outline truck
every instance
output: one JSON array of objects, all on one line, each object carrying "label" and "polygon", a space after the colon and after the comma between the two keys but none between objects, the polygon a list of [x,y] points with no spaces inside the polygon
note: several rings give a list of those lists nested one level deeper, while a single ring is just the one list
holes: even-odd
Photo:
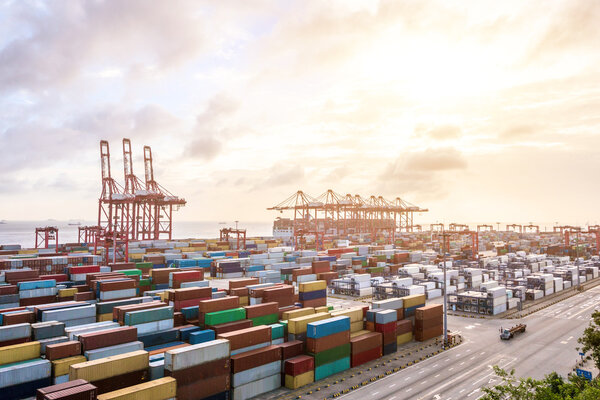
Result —
[{"label": "truck", "polygon": [[500,331],[500,338],[503,340],[509,340],[514,337],[515,334],[520,333],[524,333],[526,329],[526,325],[524,324],[519,324],[512,327],[513,328],[505,329],[501,328]]}]

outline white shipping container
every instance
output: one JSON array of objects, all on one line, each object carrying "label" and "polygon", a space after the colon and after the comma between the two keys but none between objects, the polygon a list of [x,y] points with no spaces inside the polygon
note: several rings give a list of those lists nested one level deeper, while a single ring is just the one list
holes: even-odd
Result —
[{"label": "white shipping container", "polygon": [[144,350],[144,344],[139,341],[136,341],[127,343],[111,346],[90,350],[84,352],[85,357],[90,361],[111,356],[132,352],[140,350]]},{"label": "white shipping container", "polygon": [[240,372],[236,373],[232,375],[231,386],[235,388],[236,387],[255,381],[280,373],[282,366],[282,361],[275,361],[270,363],[266,364],[253,368]]},{"label": "white shipping container", "polygon": [[377,301],[373,301],[372,304],[372,308],[375,309],[399,309],[403,308],[403,299],[401,298],[392,298],[390,299],[383,300]]},{"label": "white shipping container", "polygon": [[174,326],[174,319],[166,319],[164,320],[154,321],[146,323],[135,325],[131,325],[137,328],[137,335],[141,335],[149,333],[157,332],[173,328]]},{"label": "white shipping container", "polygon": [[108,321],[102,322],[97,322],[85,325],[75,326],[65,329],[65,335],[69,337],[69,340],[75,340],[75,335],[92,332],[100,330],[114,329],[120,326],[118,322]]},{"label": "white shipping container", "polygon": [[276,389],[281,386],[281,376],[278,372],[278,374],[274,375],[237,387],[232,390],[232,400],[245,400]]},{"label": "white shipping container", "polygon": [[427,299],[432,299],[437,298],[442,296],[442,290],[440,289],[433,289],[427,291]]},{"label": "white shipping container", "polygon": [[4,326],[0,326],[0,341],[6,341],[18,339],[31,337],[31,325],[28,323],[24,323],[18,324]]},{"label": "white shipping container", "polygon": [[137,293],[135,288],[129,288],[131,289],[127,289],[108,291],[104,291],[100,292],[100,300],[111,300],[118,299],[135,297]]},{"label": "white shipping container", "polygon": [[230,356],[230,345],[228,340],[220,339],[172,350],[165,352],[165,369],[171,371],[175,371],[216,360],[226,358]]},{"label": "white shipping container", "polygon": [[46,346],[50,344],[55,344],[65,342],[69,340],[67,336],[58,336],[60,337],[46,338],[48,339],[37,340],[40,342],[40,346],[41,354],[45,354],[46,350]]},{"label": "white shipping container", "polygon": [[65,374],[65,375],[56,376],[53,380],[53,385],[55,385],[68,382],[69,380],[69,374]]},{"label": "white shipping container", "polygon": [[42,322],[47,321],[63,321],[83,318],[90,317],[96,317],[96,309],[95,305],[85,305],[87,306],[70,307],[72,308],[54,310],[44,311],[42,313]]},{"label": "white shipping container", "polygon": [[47,296],[52,296],[57,294],[58,292],[58,288],[56,287],[50,287],[48,288],[43,288],[27,290],[23,290],[19,291],[19,298],[23,299],[28,298],[33,298]]},{"label": "white shipping container", "polygon": [[31,382],[45,378],[49,378],[51,375],[51,364],[49,360],[36,359],[32,361],[10,365],[6,367],[0,367],[0,388],[3,388],[27,382]]}]

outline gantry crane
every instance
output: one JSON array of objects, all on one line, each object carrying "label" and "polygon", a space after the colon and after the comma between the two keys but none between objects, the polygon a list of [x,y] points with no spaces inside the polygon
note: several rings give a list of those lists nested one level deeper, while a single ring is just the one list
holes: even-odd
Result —
[{"label": "gantry crane", "polygon": [[[220,241],[229,241],[231,235],[236,235],[237,241],[236,239],[237,245],[236,249],[238,250],[242,249],[246,249],[246,229],[230,228],[221,228],[220,231]],[[241,248],[240,246],[241,243]]]},{"label": "gantry crane", "polygon": [[450,223],[449,226],[449,231],[454,232],[463,231],[467,231],[469,230],[469,226],[465,224],[454,223]]},{"label": "gantry crane", "polygon": [[35,247],[37,249],[43,248],[48,249],[51,241],[55,241],[55,249],[58,249],[58,227],[48,226],[46,227],[39,227],[35,229],[36,236]]},{"label": "gantry crane", "polygon": [[173,211],[177,211],[180,207],[185,206],[186,200],[178,197],[172,194],[157,182],[154,177],[152,152],[150,146],[144,146],[145,185],[148,195],[151,199],[151,212],[150,221],[147,227],[152,230],[152,239],[160,239],[161,234],[165,234],[170,241],[172,238],[172,223]]},{"label": "gantry crane", "polygon": [[124,137],[123,144],[124,180],[125,184],[124,189],[124,193],[132,197],[131,206],[131,220],[127,227],[127,232],[129,239],[138,240],[153,239],[153,230],[150,223],[152,212],[152,203],[153,195],[145,189],[145,184],[133,173],[133,163],[131,145],[130,139]]},{"label": "gantry crane", "polygon": [[477,231],[480,232],[494,232],[493,225],[481,224],[482,225],[477,225]]},{"label": "gantry crane", "polygon": [[393,201],[389,201],[382,197],[373,195],[367,198],[356,195],[347,194],[343,196],[331,190],[327,190],[326,192],[315,198],[300,190],[275,206],[266,209],[283,212],[284,211],[293,211],[294,215],[292,227],[294,240],[298,242],[300,229],[305,235],[312,231],[317,235],[334,234],[340,236],[352,234],[370,234],[372,239],[376,238],[378,234],[384,234],[390,244],[395,240],[396,230],[409,232],[413,230],[413,213],[418,212],[424,212],[429,211],[406,202],[398,197]]},{"label": "gantry crane", "polygon": [[509,232],[517,232],[517,228],[518,230],[518,232],[521,233],[523,232],[523,228],[522,225],[518,224],[509,224],[506,226],[506,230]]},{"label": "gantry crane", "polygon": [[525,225],[523,227],[523,233],[538,233],[540,232],[539,225],[534,225],[530,223],[531,224]]},{"label": "gantry crane", "polygon": [[442,232],[444,231],[444,224],[442,223],[436,223],[434,224],[430,224],[430,231],[433,232],[439,231]]}]

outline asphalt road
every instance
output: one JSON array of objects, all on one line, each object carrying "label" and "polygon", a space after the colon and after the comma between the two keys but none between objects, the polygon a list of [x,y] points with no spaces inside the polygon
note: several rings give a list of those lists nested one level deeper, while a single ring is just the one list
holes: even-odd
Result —
[{"label": "asphalt road", "polygon": [[[343,396],[344,399],[377,400],[431,399],[440,400],[477,399],[482,396],[481,387],[499,383],[500,379],[494,374],[492,366],[497,365],[508,370],[514,368],[517,376],[528,376],[540,378],[553,371],[565,376],[570,372],[578,359],[577,340],[589,323],[590,317],[595,308],[600,302],[600,287],[596,287],[553,305],[519,320],[476,319],[448,316],[449,330],[460,332],[464,339],[463,344]],[[520,322],[527,323],[527,331],[508,341],[500,341],[499,330],[502,325],[511,326]]]}]

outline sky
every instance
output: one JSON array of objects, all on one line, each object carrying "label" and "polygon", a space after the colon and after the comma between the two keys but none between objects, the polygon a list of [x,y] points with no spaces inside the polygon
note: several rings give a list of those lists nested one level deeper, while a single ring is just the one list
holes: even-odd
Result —
[{"label": "sky", "polygon": [[188,200],[174,220],[268,221],[280,215],[268,210],[300,189],[315,197],[329,189],[342,193],[400,198],[431,211],[415,218],[417,222],[600,223],[597,207],[600,133],[600,2],[594,0],[536,1],[318,1],[164,1],[130,0],[0,1],[0,220],[95,219],[101,187],[99,140],[109,140],[113,177],[123,184],[122,138],[131,138],[135,173],[143,180],[143,145],[152,146],[156,180],[171,192]]}]

